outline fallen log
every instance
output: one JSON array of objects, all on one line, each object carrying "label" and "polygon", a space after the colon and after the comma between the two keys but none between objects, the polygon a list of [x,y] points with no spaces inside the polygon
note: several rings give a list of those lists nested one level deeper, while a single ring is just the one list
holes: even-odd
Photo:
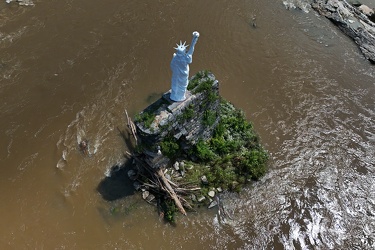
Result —
[{"label": "fallen log", "polygon": [[128,115],[128,113],[126,109],[125,108],[125,112],[127,119],[127,125],[130,130],[131,130],[131,134],[132,134],[135,140],[135,144],[137,145],[138,144],[138,140],[136,134],[136,129],[135,125],[131,119]]},{"label": "fallen log", "polygon": [[175,203],[175,204],[181,213],[186,216],[187,214],[180,201],[178,197],[171,186],[168,181],[164,175],[163,170],[159,168],[157,172],[156,172],[157,174],[160,178],[163,184],[166,188],[167,191],[172,199]]}]

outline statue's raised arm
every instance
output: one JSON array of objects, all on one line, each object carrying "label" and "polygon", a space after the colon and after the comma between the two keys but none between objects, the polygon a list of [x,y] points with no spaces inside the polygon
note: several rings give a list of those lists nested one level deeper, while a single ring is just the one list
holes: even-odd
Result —
[{"label": "statue's raised arm", "polygon": [[191,56],[192,56],[192,55],[194,51],[195,45],[197,42],[199,37],[199,33],[196,31],[194,31],[193,34],[192,42],[191,43],[190,48],[187,54]]},{"label": "statue's raised arm", "polygon": [[192,43],[188,52],[185,51],[187,47],[186,42],[182,43],[180,40],[180,44],[175,44],[177,45],[176,49],[176,53],[174,53],[170,66],[172,71],[172,75],[171,92],[170,99],[174,101],[182,101],[186,99],[185,94],[188,85],[189,69],[189,65],[192,61],[192,56],[194,51],[195,45],[198,41],[199,33],[195,30],[192,35],[193,35]]}]

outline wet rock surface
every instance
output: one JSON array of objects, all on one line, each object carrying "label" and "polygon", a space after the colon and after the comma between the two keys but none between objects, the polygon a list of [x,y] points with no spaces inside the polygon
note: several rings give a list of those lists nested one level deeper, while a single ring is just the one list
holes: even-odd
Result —
[{"label": "wet rock surface", "polygon": [[373,10],[366,6],[360,4],[358,7],[352,5],[345,0],[314,0],[312,4],[312,8],[322,15],[328,18],[357,44],[364,55],[371,63],[375,64],[375,24],[373,21],[374,17]]}]

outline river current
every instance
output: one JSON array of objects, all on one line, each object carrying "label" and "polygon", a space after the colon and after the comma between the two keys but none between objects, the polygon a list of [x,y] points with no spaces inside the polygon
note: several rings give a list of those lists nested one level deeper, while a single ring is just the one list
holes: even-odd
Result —
[{"label": "river current", "polygon": [[[326,19],[318,15],[311,9],[309,0],[208,0],[204,1],[130,0],[33,0],[34,6],[19,6],[16,2],[0,4],[0,249],[375,249],[375,67],[366,61],[355,44]],[[169,90],[171,73],[169,67],[175,44],[181,40],[190,43],[193,30],[199,31],[201,35],[197,44],[190,69],[191,74],[203,69],[210,69],[219,81],[221,95],[243,110],[253,123],[270,155],[269,170],[262,180],[247,187],[239,194],[223,193],[220,197],[229,216],[224,216],[215,208],[177,217],[176,226],[166,224],[158,218],[156,209],[144,202],[138,193],[132,194],[124,185],[124,180],[113,171],[113,166],[127,162],[126,153],[133,148],[121,135],[126,129],[125,109],[133,116]],[[124,196],[107,198],[101,189],[105,183]],[[79,152],[78,142],[88,139],[90,158]],[[372,0],[363,2],[374,8]]]}]

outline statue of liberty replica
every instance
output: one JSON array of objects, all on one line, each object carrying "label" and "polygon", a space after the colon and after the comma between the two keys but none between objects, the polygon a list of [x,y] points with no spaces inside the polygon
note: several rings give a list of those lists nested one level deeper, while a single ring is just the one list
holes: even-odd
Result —
[{"label": "statue of liberty replica", "polygon": [[192,63],[192,57],[194,50],[195,45],[198,40],[199,34],[196,30],[192,33],[193,37],[190,48],[186,53],[186,48],[190,45],[185,45],[186,41],[182,44],[181,40],[179,45],[177,43],[176,51],[173,55],[170,66],[172,71],[172,75],[171,92],[170,99],[174,101],[184,101],[186,98],[185,94],[188,85],[189,69],[189,64]]}]

